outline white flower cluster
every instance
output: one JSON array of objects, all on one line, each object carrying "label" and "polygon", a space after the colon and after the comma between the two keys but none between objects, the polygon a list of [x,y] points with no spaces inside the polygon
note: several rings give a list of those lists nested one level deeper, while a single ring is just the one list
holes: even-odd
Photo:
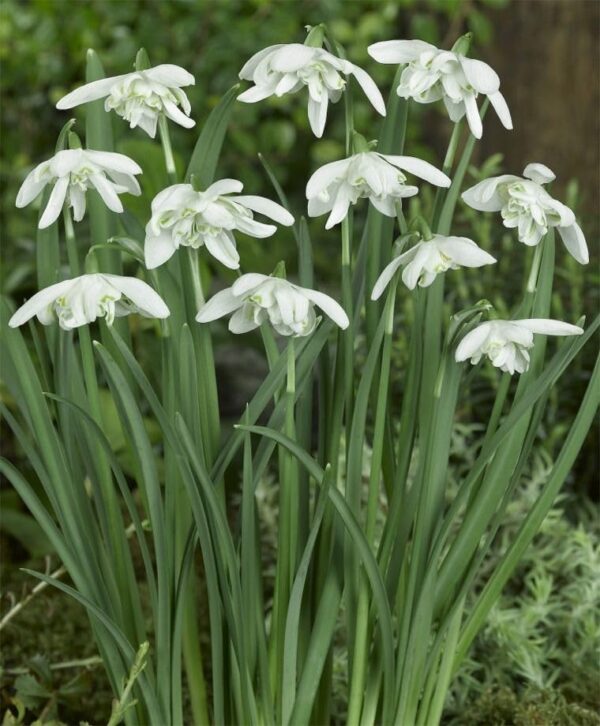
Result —
[{"label": "white flower cluster", "polygon": [[[261,239],[275,234],[277,226],[254,219],[256,213],[288,228],[295,220],[284,207],[266,198],[241,194],[244,185],[236,179],[220,179],[201,191],[193,177],[190,183],[171,185],[155,196],[146,228],[144,255],[148,270],[166,263],[180,247],[205,248],[211,256],[230,269],[240,269],[235,232]],[[484,62],[466,57],[466,41],[462,38],[450,52],[417,40],[386,41],[369,46],[368,53],[378,62],[403,66],[396,93],[422,104],[443,100],[452,122],[466,117],[471,133],[479,139],[483,132],[477,97],[486,95],[506,129],[513,127],[497,74]],[[344,221],[351,207],[366,198],[383,216],[402,218],[402,200],[418,194],[419,188],[408,178],[414,176],[437,187],[450,188],[451,178],[431,164],[415,157],[377,153],[361,135],[353,133],[354,154],[316,169],[305,187],[310,218],[327,214],[326,230]],[[339,101],[351,76],[356,80],[379,115],[386,115],[385,103],[375,83],[363,69],[323,48],[325,30],[321,25],[311,30],[305,42],[270,46],[253,55],[238,74],[253,85],[237,97],[242,102],[251,103],[308,89],[308,118],[314,135],[323,136],[329,104]],[[60,151],[30,172],[16,197],[19,208],[31,203],[48,184],[52,189],[38,225],[43,228],[55,222],[64,208],[71,209],[75,222],[84,218],[87,190],[94,188],[111,211],[123,212],[121,193],[141,194],[136,176],[142,171],[134,161],[120,154],[77,148]],[[349,326],[348,317],[336,301],[322,293],[295,285],[279,277],[248,273],[204,304],[195,319],[203,324],[230,314],[229,330],[241,334],[269,322],[280,335],[308,336],[318,323],[315,305],[341,328]],[[572,212],[543,188],[556,177],[548,167],[536,162],[527,166],[522,176],[504,175],[484,180],[462,194],[463,200],[476,210],[500,212],[505,226],[516,230],[520,242],[538,246],[550,228],[556,227],[571,255],[582,264],[589,260],[585,238]],[[135,311],[162,319],[170,313],[164,303],[148,285],[134,278],[95,273],[58,283],[36,294],[16,312],[9,323],[15,327],[36,315],[44,325],[55,319],[68,330],[103,316],[110,325],[114,317]],[[60,110],[105,98],[105,107],[154,138],[160,118],[167,118],[189,129],[192,125],[190,103],[182,88],[194,84],[194,76],[178,66],[166,64],[86,84],[58,101]],[[382,271],[370,295],[376,301],[400,269],[407,289],[430,286],[438,275],[460,267],[477,268],[497,261],[469,238],[428,233],[410,249],[392,260]],[[465,336],[456,350],[456,359],[476,362],[486,355],[494,365],[510,373],[527,371],[534,334],[573,335],[582,332],[578,327],[550,320],[495,320],[481,324]]]}]

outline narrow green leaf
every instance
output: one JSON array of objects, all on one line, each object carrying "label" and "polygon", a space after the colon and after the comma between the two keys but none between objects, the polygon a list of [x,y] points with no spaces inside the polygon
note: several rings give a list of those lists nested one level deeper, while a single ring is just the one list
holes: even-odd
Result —
[{"label": "narrow green leaf", "polygon": [[218,160],[225,135],[231,111],[240,86],[236,84],[224,95],[217,105],[211,112],[203,127],[191,157],[184,180],[189,183],[193,173],[198,179],[200,184],[205,188],[213,182]]}]

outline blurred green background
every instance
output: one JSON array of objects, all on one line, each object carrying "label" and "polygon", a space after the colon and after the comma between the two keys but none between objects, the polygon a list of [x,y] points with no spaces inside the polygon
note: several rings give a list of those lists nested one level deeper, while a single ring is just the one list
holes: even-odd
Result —
[{"label": "blurred green background", "polygon": [[[193,72],[197,85],[187,88],[197,126],[192,131],[170,126],[178,162],[185,165],[204,121],[224,93],[236,82],[239,69],[252,54],[271,43],[303,42],[304,26],[326,21],[350,59],[370,72],[386,97],[390,91],[394,70],[371,61],[366,50],[369,43],[394,38],[419,38],[449,49],[459,35],[470,30],[474,35],[472,54],[489,62],[499,74],[516,129],[507,133],[491,112],[485,119],[483,140],[477,144],[467,181],[504,171],[519,174],[529,161],[544,162],[558,174],[552,192],[576,211],[586,234],[592,261],[586,269],[574,262],[558,242],[557,273],[552,315],[569,321],[598,312],[598,256],[600,161],[598,29],[600,25],[600,2],[594,0],[117,0],[2,0],[0,5],[1,119],[0,179],[1,249],[0,283],[4,293],[19,301],[35,290],[35,235],[37,212],[33,205],[21,211],[13,207],[17,191],[28,170],[52,154],[56,137],[69,116],[54,109],[57,99],[84,81],[86,49],[96,49],[109,76],[129,72],[140,45],[146,48],[153,64],[173,62]],[[318,165],[343,156],[343,103],[331,107],[323,140],[315,140],[308,127],[305,93],[252,105],[235,104],[218,171],[218,176],[242,179],[248,193],[276,196],[258,158],[259,151],[269,161],[298,215],[305,212],[304,184]],[[497,266],[448,276],[448,315],[466,302],[487,297],[504,313],[518,301],[528,259],[527,251],[501,226],[499,218],[459,207],[455,231],[470,236],[501,259]],[[20,665],[41,650],[54,660],[74,656],[94,655],[85,619],[78,607],[50,593],[17,624],[4,645],[6,663]],[[94,693],[101,711],[110,700],[101,674],[81,672],[77,690],[61,693],[68,680],[49,681],[44,662],[28,661],[25,671],[32,680],[16,688],[40,711],[48,701],[39,695],[41,685],[56,696],[61,719],[90,719],[95,710]],[[15,567],[35,557],[37,570],[47,549],[35,525],[7,490],[0,490],[4,513],[0,530],[4,569],[3,589],[24,587]],[[573,563],[578,539],[574,522],[591,521],[588,496],[597,497],[598,435],[596,427],[569,483],[562,526],[546,549],[555,553],[566,542],[573,542]],[[112,115],[117,149],[143,163],[142,198],[126,200],[144,224],[153,195],[166,185],[160,144]],[[554,395],[541,434],[546,454],[552,456],[575,412],[595,359],[594,345],[588,345]],[[451,128],[441,105],[411,106],[405,152],[441,165]],[[240,239],[243,268],[270,272],[280,258],[294,272],[295,246],[285,229],[268,240]],[[310,222],[319,288],[337,289],[339,274],[339,233],[324,230],[323,218]],[[556,694],[534,707],[522,699],[506,705],[506,723],[600,723],[565,714],[564,720],[544,721],[546,711],[557,713],[564,705]],[[490,703],[481,681],[465,679],[464,693],[472,708],[472,723],[496,723],[486,710],[500,708],[497,701]],[[377,138],[379,119],[359,91],[355,95],[356,128],[369,138]],[[480,391],[462,405],[463,421],[474,421],[490,402],[493,381],[483,379]],[[576,693],[573,700],[588,707],[589,681],[563,670],[559,675]],[[542,664],[567,663],[569,643],[561,643]],[[568,600],[555,588],[556,612],[570,613],[579,593]],[[396,352],[399,390],[406,350],[400,335]],[[27,464],[7,440],[3,451],[26,470]],[[520,676],[510,660],[505,679],[514,690]],[[489,660],[489,683],[499,682],[495,656]],[[14,679],[2,687],[2,706],[14,692]],[[426,210],[431,201],[426,185],[419,197]],[[399,327],[409,313],[407,305],[399,305]],[[359,226],[367,207],[365,203],[356,206]],[[38,632],[40,619],[48,622],[43,638]],[[543,555],[533,553],[531,561],[544,562]],[[455,456],[465,455],[458,441]],[[494,643],[502,650],[500,635]]]}]

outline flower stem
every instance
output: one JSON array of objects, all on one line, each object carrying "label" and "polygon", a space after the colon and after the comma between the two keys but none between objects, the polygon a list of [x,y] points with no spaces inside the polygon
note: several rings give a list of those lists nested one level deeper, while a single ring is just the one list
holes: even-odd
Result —
[{"label": "flower stem", "polygon": [[173,154],[167,120],[163,113],[161,114],[158,123],[160,136],[164,154],[166,170],[171,184],[177,183],[177,175],[175,162]]},{"label": "flower stem", "polygon": [[[385,308],[386,323],[377,397],[371,466],[369,481],[366,527],[365,536],[371,545],[374,540],[382,465],[382,461],[391,358],[393,322],[395,301],[398,278],[396,277],[390,287]],[[351,726],[357,726],[360,722],[363,702],[368,653],[369,586],[365,573],[361,571],[356,620],[353,663],[347,724]]]},{"label": "flower stem", "polygon": [[63,217],[67,247],[67,253],[70,270],[73,277],[80,275],[80,265],[76,239],[71,215],[69,209],[65,207],[63,211]]},{"label": "flower stem", "polygon": [[[282,450],[281,460],[281,473],[279,485],[279,514],[278,547],[275,588],[275,595],[273,608],[272,651],[271,671],[272,685],[277,701],[277,713],[280,718],[282,709],[282,692],[285,634],[288,601],[296,570],[298,538],[298,485],[297,468],[294,457],[286,450]],[[292,336],[287,348],[287,365],[285,433],[290,439],[295,440],[295,342]]]},{"label": "flower stem", "polygon": [[538,244],[534,250],[534,255],[526,289],[528,293],[535,294],[539,272],[542,256],[542,244]]}]

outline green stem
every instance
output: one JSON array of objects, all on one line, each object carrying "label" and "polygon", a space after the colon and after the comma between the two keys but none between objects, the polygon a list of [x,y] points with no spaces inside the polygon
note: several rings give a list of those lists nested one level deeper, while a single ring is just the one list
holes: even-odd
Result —
[{"label": "green stem", "polygon": [[[298,521],[297,517],[298,495],[297,464],[292,454],[282,447],[281,465],[282,469],[279,486],[279,519],[275,593],[273,609],[273,638],[271,644],[271,669],[272,689],[276,696],[277,719],[281,720],[283,695],[282,691],[285,635],[285,630],[289,597],[296,570],[298,550]],[[284,433],[295,441],[295,397],[296,387],[295,364],[295,340],[291,337],[287,349],[287,370],[286,393],[287,403],[285,417]]]},{"label": "green stem", "polygon": [[161,114],[158,123],[160,136],[164,154],[166,170],[171,184],[176,184],[178,180],[175,162],[173,154],[167,120],[163,113]]},{"label": "green stem", "polygon": [[[384,313],[386,322],[376,407],[376,412],[367,508],[366,537],[370,544],[374,543],[382,464],[382,460],[389,382],[395,297],[398,281],[397,276],[392,283],[388,296]],[[369,586],[365,574],[361,571],[358,603],[356,614],[356,623],[350,697],[347,722],[349,726],[358,726],[362,710],[369,645],[368,639],[369,603]]]}]

